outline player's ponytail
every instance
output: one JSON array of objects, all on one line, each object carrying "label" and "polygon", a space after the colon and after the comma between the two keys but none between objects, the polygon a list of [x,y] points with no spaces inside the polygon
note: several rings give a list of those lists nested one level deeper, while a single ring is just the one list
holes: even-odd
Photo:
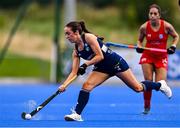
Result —
[{"label": "player's ponytail", "polygon": [[[77,32],[78,31],[81,36],[83,33],[92,33],[88,30],[87,29],[85,25],[85,22],[83,21],[78,21],[80,22],[76,21],[73,21],[69,22],[67,25],[66,23],[66,27],[70,27],[73,32]],[[96,35],[96,36],[102,40],[105,38],[101,37],[100,37]]]},{"label": "player's ponytail", "polygon": [[81,26],[83,32],[87,33],[91,33],[92,32],[88,31],[85,25],[85,22],[84,21],[80,21],[79,23]]},{"label": "player's ponytail", "polygon": [[[88,31],[85,25],[85,22],[84,21],[80,21],[79,23],[81,26],[83,32],[87,33],[91,33],[92,32]],[[104,37],[99,37],[101,36],[96,35],[99,39],[104,40]]]}]

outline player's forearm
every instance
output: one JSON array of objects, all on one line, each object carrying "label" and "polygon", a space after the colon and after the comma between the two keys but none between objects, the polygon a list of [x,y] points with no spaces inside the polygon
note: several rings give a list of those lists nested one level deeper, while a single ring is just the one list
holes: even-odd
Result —
[{"label": "player's forearm", "polygon": [[78,74],[77,73],[71,72],[67,78],[63,83],[64,84],[60,84],[63,86],[68,84],[66,83],[68,82],[74,77]]},{"label": "player's forearm", "polygon": [[173,38],[172,45],[176,47],[178,43],[179,39],[179,35],[177,35]]},{"label": "player's forearm", "polygon": [[94,56],[91,60],[85,62],[87,66],[93,65],[99,62],[104,59],[104,56],[102,55],[98,55]]},{"label": "player's forearm", "polygon": [[142,44],[142,42],[138,40],[137,43],[137,47],[142,47],[143,42]]}]

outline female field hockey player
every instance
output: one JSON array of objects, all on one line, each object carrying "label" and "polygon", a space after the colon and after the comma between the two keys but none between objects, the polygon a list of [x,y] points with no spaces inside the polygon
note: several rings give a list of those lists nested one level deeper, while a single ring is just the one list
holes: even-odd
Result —
[{"label": "female field hockey player", "polygon": [[[64,30],[66,39],[70,41],[70,42],[74,44],[74,48],[72,56],[73,57],[72,70],[71,72],[67,78],[62,85],[59,86],[59,91],[61,92],[65,91],[66,87],[64,84],[65,84],[71,79],[78,74],[79,75],[83,75],[85,72],[87,67],[91,65],[95,65],[93,70],[89,75],[89,76],[83,85],[81,90],[80,91],[78,99],[78,104],[77,102],[74,112],[73,110],[71,115],[65,115],[65,120],[68,121],[82,121],[82,119],[81,114],[83,110],[88,102],[90,93],[94,88],[101,84],[109,78],[113,76],[116,76],[122,80],[126,85],[132,89],[137,92],[147,91],[152,89],[158,91],[160,90],[163,93],[169,98],[171,98],[172,94],[171,90],[167,85],[165,81],[163,80],[156,82],[148,81],[138,82],[125,60],[119,55],[114,52],[103,44],[102,40],[103,39],[98,37],[91,33],[86,29],[85,24],[83,21],[79,22],[75,21],[72,21],[65,26]],[[82,64],[79,68],[80,62],[80,58],[82,58],[86,60],[84,64]]]},{"label": "female field hockey player", "polygon": [[[149,20],[143,24],[141,26],[139,30],[139,37],[137,45],[139,47],[135,50],[139,53],[142,53],[142,55],[139,62],[142,66],[145,81],[146,80],[153,81],[153,74],[155,74],[155,81],[166,80],[167,73],[168,61],[167,54],[172,54],[175,52],[177,43],[178,43],[179,37],[177,33],[171,24],[161,19],[161,9],[158,5],[154,4],[151,4],[149,8]],[[152,90],[145,90],[143,94],[144,98],[144,109],[143,114],[148,114],[150,110],[151,106],[151,102]],[[153,48],[166,49],[167,45],[168,35],[172,36],[173,40],[171,46],[167,49],[167,53],[159,52],[154,52],[142,49],[143,43],[144,38],[146,38],[146,45],[144,45],[148,48]]]}]

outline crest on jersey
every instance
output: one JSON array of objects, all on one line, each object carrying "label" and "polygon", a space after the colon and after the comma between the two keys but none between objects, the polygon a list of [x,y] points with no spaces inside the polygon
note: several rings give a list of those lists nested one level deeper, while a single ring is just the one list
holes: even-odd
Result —
[{"label": "crest on jersey", "polygon": [[159,38],[162,39],[163,39],[163,34],[159,34]]},{"label": "crest on jersey", "polygon": [[84,49],[87,51],[90,51],[90,48],[88,46]]},{"label": "crest on jersey", "polygon": [[85,43],[85,49],[86,51],[90,51],[90,50],[89,46]]}]

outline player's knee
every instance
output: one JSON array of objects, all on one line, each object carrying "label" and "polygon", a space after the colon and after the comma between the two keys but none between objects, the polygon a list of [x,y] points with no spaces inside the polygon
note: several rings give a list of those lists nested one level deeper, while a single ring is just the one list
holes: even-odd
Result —
[{"label": "player's knee", "polygon": [[140,91],[141,93],[143,89],[142,84],[141,86],[137,86],[133,88],[135,92],[139,93]]},{"label": "player's knee", "polygon": [[83,85],[82,89],[83,87],[83,90],[89,91],[88,92],[92,91],[94,87],[91,82],[86,81]]},{"label": "player's knee", "polygon": [[153,81],[153,78],[150,76],[145,76],[145,80]]}]

